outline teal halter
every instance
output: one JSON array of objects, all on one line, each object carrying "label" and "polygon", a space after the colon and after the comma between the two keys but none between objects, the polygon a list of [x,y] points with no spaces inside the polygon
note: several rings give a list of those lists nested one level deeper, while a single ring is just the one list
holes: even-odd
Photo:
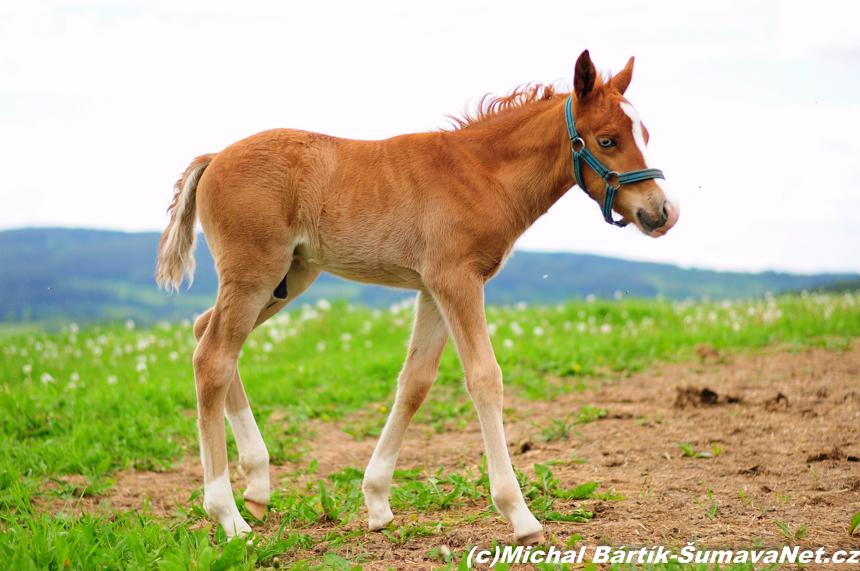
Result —
[{"label": "teal halter", "polygon": [[[572,112],[572,96],[569,96],[565,107],[567,127],[572,151],[575,181],[586,193],[590,195],[584,180],[581,175],[580,159],[584,160],[605,182],[606,188],[604,202],[602,208],[605,222],[621,227],[627,226],[627,222],[613,220],[612,209],[616,193],[621,185],[657,178],[666,179],[660,169],[643,169],[621,173],[609,170],[586,148],[584,141],[579,135],[576,130]],[[618,179],[618,186],[612,186],[609,181],[614,174]],[[578,142],[581,146],[580,151],[576,150],[575,146]]]}]

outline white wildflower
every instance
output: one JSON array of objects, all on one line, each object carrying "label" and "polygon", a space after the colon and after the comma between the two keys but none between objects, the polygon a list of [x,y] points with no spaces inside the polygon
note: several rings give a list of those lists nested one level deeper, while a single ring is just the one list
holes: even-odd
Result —
[{"label": "white wildflower", "polygon": [[514,345],[513,341],[510,339],[505,339],[503,342],[503,346],[508,349],[512,349]]},{"label": "white wildflower", "polygon": [[316,350],[319,352],[324,352],[326,348],[326,344],[324,341],[320,341],[316,346]]},{"label": "white wildflower", "polygon": [[135,324],[134,320],[130,319],[125,322],[125,326],[127,330],[134,330],[135,326]]},{"label": "white wildflower", "polygon": [[136,366],[136,371],[138,372],[142,372],[147,370],[147,364],[144,362],[138,362]]},{"label": "white wildflower", "polygon": [[50,374],[46,372],[41,375],[40,379],[43,384],[53,383],[54,379]]},{"label": "white wildflower", "polygon": [[536,336],[543,336],[544,334],[544,330],[543,328],[538,326],[534,328],[533,333]]},{"label": "white wildflower", "polygon": [[325,299],[324,298],[320,298],[317,302],[316,304],[317,308],[318,308],[323,311],[327,311],[331,309],[331,303]]},{"label": "white wildflower", "polygon": [[112,385],[116,385],[118,381],[117,377],[114,375],[109,375],[107,379],[108,384]]}]

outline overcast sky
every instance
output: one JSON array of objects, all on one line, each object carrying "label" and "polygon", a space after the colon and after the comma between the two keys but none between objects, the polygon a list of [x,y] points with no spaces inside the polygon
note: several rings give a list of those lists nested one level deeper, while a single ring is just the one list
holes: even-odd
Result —
[{"label": "overcast sky", "polygon": [[219,2],[75,0],[0,2],[0,229],[34,226],[90,227],[127,230],[163,230],[174,181],[195,155],[218,150],[253,133],[276,127],[300,128],[343,137],[373,139],[438,128],[486,93],[502,94],[527,81],[571,83],[576,56],[588,48],[597,67],[618,72],[632,54],[636,57],[634,78],[627,95],[651,133],[650,152],[681,201],[681,221],[666,237],[655,240],[604,223],[598,206],[575,187],[518,242],[522,249],[586,252],[699,267],[737,270],[860,271],[860,33],[860,2],[768,2],[546,1],[321,2]]}]

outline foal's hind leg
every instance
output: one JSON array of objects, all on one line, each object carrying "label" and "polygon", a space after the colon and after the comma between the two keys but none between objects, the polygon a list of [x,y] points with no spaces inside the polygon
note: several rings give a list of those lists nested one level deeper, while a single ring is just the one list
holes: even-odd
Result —
[{"label": "foal's hind leg", "polygon": [[204,473],[204,508],[208,514],[222,524],[228,536],[250,532],[250,528],[240,515],[233,499],[227,464],[226,435],[223,418],[227,394],[233,381],[238,377],[238,355],[245,341],[252,330],[257,316],[268,295],[265,291],[255,291],[247,286],[229,282],[221,285],[217,302],[209,315],[209,322],[194,354],[194,368],[198,402],[198,423],[200,438],[201,459]]},{"label": "foal's hind leg", "polygon": [[368,508],[370,529],[380,529],[394,519],[389,504],[389,494],[392,477],[405,434],[411,420],[424,401],[436,377],[442,353],[448,338],[448,329],[432,297],[426,292],[419,292],[417,300],[417,313],[406,361],[398,379],[398,387],[394,405],[366,471],[362,487]]},{"label": "foal's hind leg", "polygon": [[[252,412],[237,367],[226,395],[224,413],[230,422],[239,452],[239,466],[247,481],[247,485],[244,495],[246,509],[259,520],[263,520],[270,497],[269,462],[268,452]],[[320,271],[311,267],[303,260],[296,260],[291,264],[287,277],[289,296],[283,300],[272,297],[265,305],[257,317],[253,327],[257,327],[273,316],[308,288],[319,275]],[[199,342],[207,330],[215,308],[212,308],[203,314],[195,324],[194,332]]]},{"label": "foal's hind leg", "polygon": [[266,509],[270,499],[269,454],[248,402],[243,385],[237,370],[226,396],[225,413],[230,423],[239,452],[239,467],[248,482],[244,495],[246,509],[257,519],[262,521],[265,517]]},{"label": "foal's hind leg", "polygon": [[[246,396],[238,369],[226,397],[225,414],[230,422],[239,452],[239,466],[247,481],[247,486],[244,495],[246,509],[258,520],[263,520],[270,498],[269,455]],[[254,326],[255,328],[273,316],[306,290],[320,274],[320,270],[309,267],[303,260],[296,260],[291,266],[287,276],[288,297],[284,299],[272,298],[258,316]]]}]

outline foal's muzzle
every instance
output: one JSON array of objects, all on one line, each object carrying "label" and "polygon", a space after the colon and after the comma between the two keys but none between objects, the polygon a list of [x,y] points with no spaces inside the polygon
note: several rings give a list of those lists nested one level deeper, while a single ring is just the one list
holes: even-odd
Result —
[{"label": "foal's muzzle", "polygon": [[656,237],[665,234],[674,224],[678,218],[678,210],[676,206],[667,200],[664,200],[658,213],[652,213],[643,208],[639,208],[635,214],[642,228],[646,230],[651,235]]}]

